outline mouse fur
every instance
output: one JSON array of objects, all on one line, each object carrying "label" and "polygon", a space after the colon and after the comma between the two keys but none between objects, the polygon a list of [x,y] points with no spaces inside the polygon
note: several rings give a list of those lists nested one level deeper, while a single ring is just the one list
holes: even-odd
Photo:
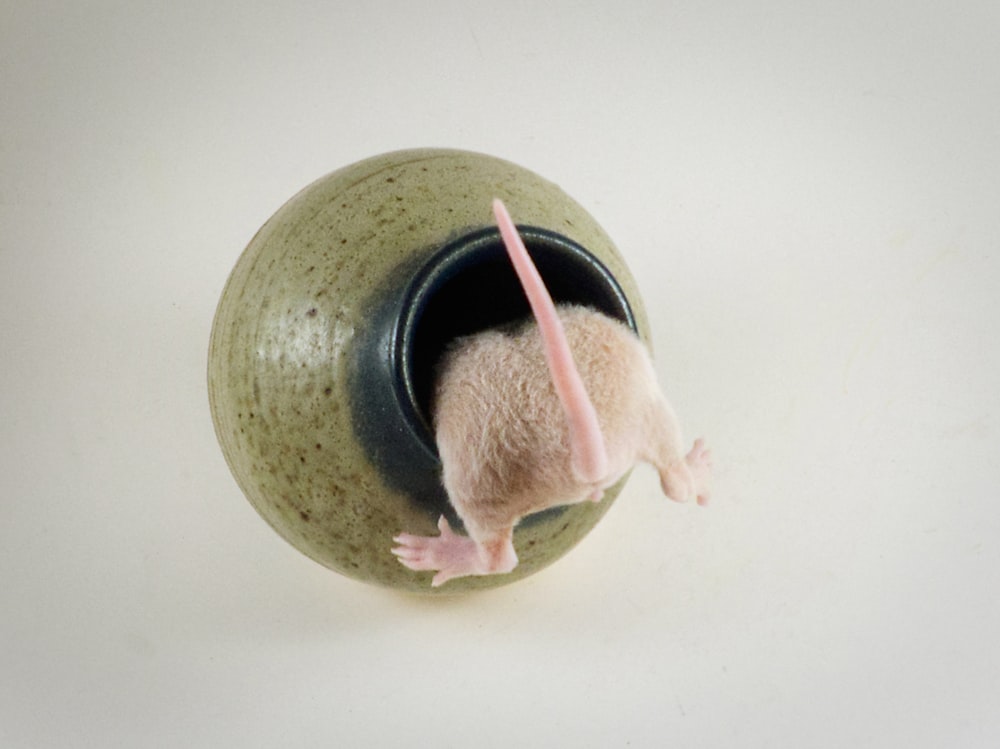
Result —
[{"label": "mouse fur", "polygon": [[559,505],[596,500],[638,462],[651,463],[659,473],[664,493],[674,501],[709,501],[710,455],[701,439],[685,455],[676,415],[660,390],[647,348],[626,325],[588,307],[553,304],[502,203],[495,201],[493,209],[507,248],[532,307],[533,318],[514,328],[488,330],[452,342],[439,367],[432,413],[445,490],[468,535],[456,534],[442,515],[438,523],[439,536],[397,535],[393,552],[410,570],[434,570],[433,587],[459,576],[507,573],[517,565],[512,532],[521,517]]}]

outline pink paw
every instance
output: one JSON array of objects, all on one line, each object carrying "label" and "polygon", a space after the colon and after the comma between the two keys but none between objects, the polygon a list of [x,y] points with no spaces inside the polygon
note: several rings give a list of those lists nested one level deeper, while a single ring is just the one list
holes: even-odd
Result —
[{"label": "pink paw", "polygon": [[699,504],[704,505],[709,502],[711,491],[711,452],[706,447],[703,438],[696,439],[692,448],[686,457],[685,461],[691,473],[694,483],[694,490]]},{"label": "pink paw", "polygon": [[478,549],[473,539],[453,533],[446,518],[442,515],[437,523],[441,534],[435,538],[402,533],[393,539],[398,545],[391,550],[403,565],[414,571],[437,571],[432,581],[432,587],[438,587],[452,578],[483,573]]}]

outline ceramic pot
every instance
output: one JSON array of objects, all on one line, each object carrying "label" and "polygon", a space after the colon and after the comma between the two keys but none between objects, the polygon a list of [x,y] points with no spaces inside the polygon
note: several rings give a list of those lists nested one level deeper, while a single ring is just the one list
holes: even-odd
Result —
[{"label": "ceramic pot", "polygon": [[389,551],[399,531],[433,536],[441,513],[460,526],[441,486],[429,410],[435,363],[446,345],[455,337],[528,316],[529,310],[492,221],[491,200],[504,199],[556,302],[586,303],[620,319],[647,338],[645,314],[634,281],[612,243],[592,217],[555,185],[514,164],[477,153],[422,148],[379,155],[333,172],[300,191],[265,223],[240,257],[223,291],[212,328],[208,366],[209,401],[217,435],[230,469],[250,503],[282,537],[315,561],[358,580],[437,596],[499,586],[528,576],[565,554],[597,523],[621,488],[621,482],[599,502],[556,508],[525,519],[515,530],[514,542],[520,562],[511,574],[456,579],[437,589],[430,588],[431,573],[415,573],[403,567]]}]

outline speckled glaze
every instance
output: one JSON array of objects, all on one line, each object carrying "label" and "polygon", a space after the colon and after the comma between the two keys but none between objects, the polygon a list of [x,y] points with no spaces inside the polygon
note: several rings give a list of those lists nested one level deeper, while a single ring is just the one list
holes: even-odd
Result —
[{"label": "speckled glaze", "polygon": [[[390,552],[396,533],[434,534],[443,499],[417,496],[386,476],[379,453],[379,414],[369,414],[357,404],[368,374],[360,352],[379,332],[372,327],[387,299],[397,298],[409,275],[450,242],[492,226],[491,200],[500,196],[519,223],[554,232],[585,248],[613,275],[629,303],[639,335],[648,338],[646,318],[635,283],[609,238],[591,217],[557,186],[514,164],[485,155],[455,150],[422,149],[389,153],[358,162],[319,179],[288,201],[259,231],[239,259],[225,287],[215,317],[209,349],[208,380],[211,411],[220,445],[238,484],[257,511],[288,542],[319,563],[358,580],[428,595],[445,595],[500,586],[524,578],[556,560],[583,538],[609,507],[621,486],[612,487],[599,504],[585,503],[540,514],[519,525],[513,538],[521,562],[511,574],[457,579],[438,589],[430,588],[431,573],[415,573],[401,566]],[[414,477],[414,488],[434,482],[434,475]]]}]

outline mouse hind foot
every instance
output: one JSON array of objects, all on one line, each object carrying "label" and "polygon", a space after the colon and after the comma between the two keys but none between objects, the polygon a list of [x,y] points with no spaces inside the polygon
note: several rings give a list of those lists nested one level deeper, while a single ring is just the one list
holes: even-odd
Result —
[{"label": "mouse hind foot", "polygon": [[712,466],[711,451],[706,447],[704,439],[698,438],[684,460],[689,467],[694,483],[694,491],[698,504],[705,505],[709,502],[711,494],[711,470]]},{"label": "mouse hind foot", "polygon": [[456,577],[505,573],[514,569],[518,560],[512,544],[512,530],[478,542],[472,538],[455,534],[443,514],[438,522],[439,536],[418,536],[406,533],[402,533],[393,539],[398,545],[391,550],[403,565],[414,571],[433,571],[437,572],[432,581],[432,587],[437,587]]},{"label": "mouse hind foot", "polygon": [[706,505],[710,499],[711,469],[711,452],[707,448],[703,439],[698,438],[684,459],[660,470],[662,487],[665,494],[672,499],[679,502],[685,502],[692,498],[696,498],[699,505]]}]

